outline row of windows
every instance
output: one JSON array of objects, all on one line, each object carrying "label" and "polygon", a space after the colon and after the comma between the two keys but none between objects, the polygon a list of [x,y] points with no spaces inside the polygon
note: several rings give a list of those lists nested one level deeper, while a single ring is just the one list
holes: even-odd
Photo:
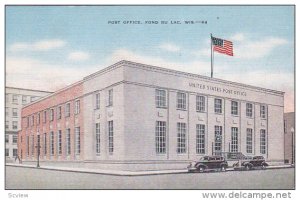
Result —
[{"label": "row of windows", "polygon": [[[54,121],[55,111],[56,109],[56,119],[58,119],[58,120],[62,118],[62,106],[58,106],[55,110],[54,108],[49,109],[49,121]],[[40,112],[36,114],[36,123],[39,124],[40,124],[41,119],[41,115],[42,115],[43,119],[43,123],[46,123],[47,121],[47,110],[45,110],[42,112]],[[27,117],[27,127],[32,126],[34,126],[35,122],[35,115],[32,115]],[[74,114],[79,114],[80,112],[80,100],[76,100],[74,106]],[[65,106],[65,117],[70,117],[70,103],[66,103]],[[40,113],[44,113],[42,114]]]},{"label": "row of windows", "polygon": [[[9,150],[7,147],[5,150],[5,156],[8,157],[10,156],[9,151]],[[13,149],[13,157],[16,157],[18,152],[17,149]]]},{"label": "row of windows", "polygon": [[[18,138],[18,136],[17,135],[13,135],[12,139],[12,143],[15,144],[17,144]],[[9,135],[5,135],[5,143],[9,143]]]},{"label": "row of windows", "polygon": [[[156,121],[155,136],[155,146],[157,154],[166,154],[166,121]],[[186,138],[186,123],[177,123],[177,153],[182,154],[186,153],[186,147],[187,143]],[[205,124],[196,124],[196,154],[205,154]],[[239,152],[239,133],[237,127],[231,127],[231,133],[230,152]],[[215,131],[214,148],[213,146],[215,152],[222,152],[222,126],[215,126]],[[246,145],[246,153],[253,153],[253,133],[252,129],[247,128]],[[265,129],[260,129],[260,153],[265,155],[266,151],[266,133]]]},{"label": "row of windows", "polygon": [[[108,121],[108,151],[111,155],[114,151],[114,134],[113,121]],[[96,123],[95,126],[95,150],[97,155],[99,155],[101,151],[101,147],[100,132],[100,123]]]},{"label": "row of windows", "polygon": [[11,116],[15,118],[19,117],[18,116],[18,112],[19,114],[18,109],[19,108],[13,108],[5,107],[5,113],[6,117],[9,117],[10,116],[10,112],[12,112],[12,115]]},{"label": "row of windows", "polygon": [[[167,94],[166,90],[158,89],[156,89],[155,95],[155,99],[156,107],[161,108],[166,108],[167,106]],[[177,109],[186,110],[187,108],[187,94],[183,92],[177,92]],[[201,112],[205,112],[206,110],[206,96],[196,95],[196,111]],[[215,97],[214,102],[214,112],[220,114],[224,111],[222,107],[223,103],[222,101],[224,100]],[[234,115],[238,115],[239,111],[239,103],[236,101],[231,101],[231,114]],[[249,117],[253,117],[254,108],[252,103],[246,103],[246,116]],[[260,105],[260,117],[262,118],[266,118],[266,105]]]},{"label": "row of windows", "polygon": [[[18,122],[16,121],[12,121],[12,128],[13,130],[17,130],[18,128]],[[10,128],[10,121],[5,121],[5,128],[8,129]]]},{"label": "row of windows", "polygon": [[[11,99],[9,95],[10,94],[6,94],[6,103],[10,102],[10,101],[15,104],[18,104],[19,102],[19,96],[22,96],[22,104],[26,104],[30,102],[34,102],[35,100],[39,98],[40,97],[34,96],[22,95],[12,94],[11,97]],[[28,97],[30,97],[30,101],[28,101]]]},{"label": "row of windows", "polygon": [[[109,89],[111,90],[108,90],[107,102],[107,106],[113,106],[113,89]],[[94,106],[95,104],[95,109],[100,109],[100,93],[96,93],[94,96],[95,101]]]}]

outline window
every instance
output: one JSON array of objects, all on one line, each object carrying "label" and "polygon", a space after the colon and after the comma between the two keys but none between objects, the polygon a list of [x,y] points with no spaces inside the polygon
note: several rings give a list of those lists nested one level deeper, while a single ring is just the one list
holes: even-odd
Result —
[{"label": "window", "polygon": [[13,149],[13,157],[16,157],[17,155],[17,149]]},{"label": "window", "polygon": [[11,109],[13,110],[12,116],[14,117],[18,117],[18,109],[16,108]]},{"label": "window", "polygon": [[58,107],[57,108],[57,119],[61,119],[61,106],[60,106]]},{"label": "window", "polygon": [[98,94],[95,94],[95,109],[100,109],[100,93],[96,93]]},{"label": "window", "polygon": [[31,126],[34,126],[34,115],[32,115],[31,118]]},{"label": "window", "polygon": [[29,150],[30,146],[29,141],[29,136],[27,136],[26,139],[26,146],[27,156],[29,156]]},{"label": "window", "polygon": [[166,91],[161,89],[156,89],[155,93],[155,97],[156,107],[159,108],[165,108],[167,105],[166,100],[167,102]]},{"label": "window", "polygon": [[75,114],[79,114],[80,112],[80,100],[76,100],[75,103]]},{"label": "window", "polygon": [[286,135],[287,131],[287,123],[285,119],[284,120],[284,132]]},{"label": "window", "polygon": [[108,92],[108,106],[113,106],[113,89],[110,89]]},{"label": "window", "polygon": [[40,124],[40,113],[38,113],[37,116],[37,124]]},{"label": "window", "polygon": [[205,125],[201,124],[197,124],[196,127],[196,153],[199,154],[204,154],[205,152]]},{"label": "window", "polygon": [[43,147],[44,151],[44,155],[47,155],[47,133],[44,133],[44,149]]},{"label": "window", "polygon": [[9,121],[5,121],[5,128],[8,129],[9,129]]},{"label": "window", "polygon": [[65,117],[70,117],[70,103],[67,103],[65,106]]},{"label": "window", "polygon": [[17,121],[13,121],[13,129],[16,130],[18,129],[18,122]]},{"label": "window", "polygon": [[100,137],[100,123],[96,123],[95,126],[95,134],[96,148],[96,153],[99,154],[100,154],[100,140],[101,142]]},{"label": "window", "polygon": [[5,114],[7,118],[9,115],[9,108],[7,107],[5,107]]},{"label": "window", "polygon": [[50,155],[54,155],[54,133],[52,130],[50,133]]},{"label": "window", "polygon": [[231,127],[231,152],[238,152],[238,128],[236,127]]},{"label": "window", "polygon": [[44,117],[43,122],[46,123],[47,121],[47,111],[45,109],[44,113]]},{"label": "window", "polygon": [[260,153],[262,154],[266,154],[266,133],[265,129],[261,129],[260,132]]},{"label": "window", "polygon": [[267,118],[266,117],[266,106],[264,105],[260,105],[260,117],[263,119]]},{"label": "window", "polygon": [[30,125],[30,118],[29,115],[26,119],[26,122],[28,128]]},{"label": "window", "polygon": [[113,138],[114,140],[113,135],[113,121],[108,121],[108,139],[109,139],[108,143],[108,147],[109,153],[113,153],[114,149],[114,145],[113,141],[114,143]]},{"label": "window", "polygon": [[222,113],[222,99],[214,99],[214,103],[215,113]]},{"label": "window", "polygon": [[246,103],[246,116],[248,117],[252,117],[253,115],[253,104],[249,103]]},{"label": "window", "polygon": [[18,104],[18,95],[13,95],[12,98],[13,98],[12,102],[16,104]]},{"label": "window", "polygon": [[5,143],[9,143],[9,135],[5,135]]},{"label": "window", "polygon": [[5,151],[5,156],[7,156],[8,158],[9,154],[9,149],[6,148]]},{"label": "window", "polygon": [[215,151],[216,152],[221,152],[222,150],[222,126],[215,126],[215,149],[214,147]]},{"label": "window", "polygon": [[156,149],[156,153],[159,154],[165,154],[166,152],[166,122],[162,121],[156,121],[156,128],[155,135]]},{"label": "window", "polygon": [[34,156],[35,145],[34,142],[34,135],[32,135],[31,138],[31,156]]},{"label": "window", "polygon": [[253,130],[251,128],[247,128],[246,133],[247,131],[246,140],[246,152],[249,153],[253,153]]},{"label": "window", "polygon": [[17,135],[13,135],[13,144],[17,144],[18,140],[18,136]]},{"label": "window", "polygon": [[80,127],[75,127],[75,152],[76,154],[80,154]]},{"label": "window", "polygon": [[180,109],[185,110],[186,108],[186,93],[178,92],[177,93],[177,109]]},{"label": "window", "polygon": [[34,102],[35,101],[35,97],[33,96],[30,97],[30,102]]},{"label": "window", "polygon": [[234,115],[238,115],[238,102],[236,101],[231,101],[231,114]]},{"label": "window", "polygon": [[66,155],[70,155],[71,153],[71,142],[70,129],[66,129]]},{"label": "window", "polygon": [[24,96],[23,94],[22,99],[22,104],[26,104],[27,102],[27,96]]},{"label": "window", "polygon": [[196,111],[201,112],[205,112],[205,98],[206,97],[197,95],[196,98]]},{"label": "window", "polygon": [[62,131],[60,130],[58,130],[58,136],[57,134],[58,138],[57,138],[58,140],[57,144],[58,142],[58,155],[61,155],[62,153]]},{"label": "window", "polygon": [[186,123],[177,123],[177,153],[179,154],[186,153]]},{"label": "window", "polygon": [[54,119],[54,109],[50,109],[49,118],[50,121],[53,121]]}]

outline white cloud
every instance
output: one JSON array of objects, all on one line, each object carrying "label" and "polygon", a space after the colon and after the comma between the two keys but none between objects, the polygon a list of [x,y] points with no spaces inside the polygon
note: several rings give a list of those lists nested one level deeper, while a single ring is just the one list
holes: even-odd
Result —
[{"label": "white cloud", "polygon": [[237,41],[244,41],[246,39],[244,34],[242,33],[237,33],[230,37],[230,40],[234,41],[232,42]]},{"label": "white cloud", "polygon": [[165,50],[165,51],[174,52],[178,52],[180,51],[180,47],[174,44],[170,43],[164,43],[160,45],[159,48]]},{"label": "white cloud", "polygon": [[68,55],[68,59],[74,61],[82,61],[86,60],[90,58],[90,55],[88,53],[80,51],[75,51],[77,52],[72,52]]},{"label": "white cloud", "polygon": [[27,43],[23,42],[17,43],[12,44],[9,48],[9,50],[14,52],[19,51],[44,51],[51,50],[64,47],[66,44],[66,42],[62,40],[58,39],[54,39],[50,40],[43,40],[32,43]]}]

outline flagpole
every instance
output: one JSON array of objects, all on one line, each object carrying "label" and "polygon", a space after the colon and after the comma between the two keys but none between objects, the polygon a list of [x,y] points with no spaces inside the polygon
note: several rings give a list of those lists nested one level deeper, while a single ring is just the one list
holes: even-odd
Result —
[{"label": "flagpole", "polygon": [[212,34],[210,34],[211,38],[211,78],[213,78],[213,51],[212,38]]}]

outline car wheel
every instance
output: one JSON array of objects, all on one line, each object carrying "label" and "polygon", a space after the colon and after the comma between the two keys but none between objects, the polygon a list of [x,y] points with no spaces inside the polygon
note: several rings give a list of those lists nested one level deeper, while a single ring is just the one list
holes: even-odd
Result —
[{"label": "car wheel", "polygon": [[226,166],[224,165],[221,166],[221,171],[224,172],[226,171]]},{"label": "car wheel", "polygon": [[204,172],[205,168],[202,166],[201,165],[198,169],[198,170],[200,173]]},{"label": "car wheel", "polygon": [[266,165],[263,164],[261,167],[262,169],[266,169]]}]

